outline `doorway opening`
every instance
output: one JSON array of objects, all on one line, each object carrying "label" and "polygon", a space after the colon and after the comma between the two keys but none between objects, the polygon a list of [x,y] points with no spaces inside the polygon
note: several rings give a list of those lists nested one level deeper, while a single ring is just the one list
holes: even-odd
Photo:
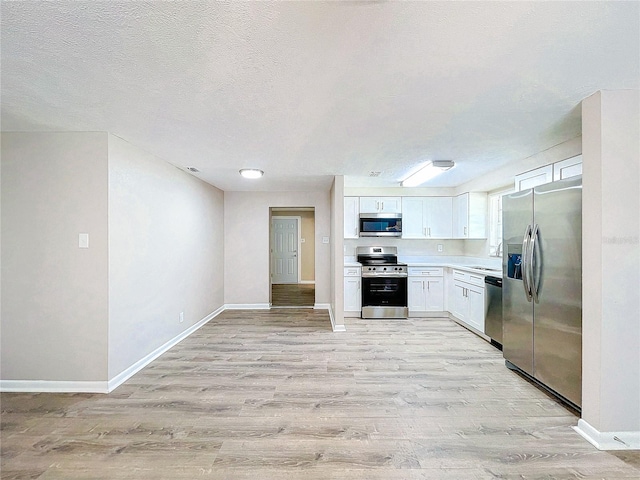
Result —
[{"label": "doorway opening", "polygon": [[270,302],[272,307],[283,308],[302,307],[313,308],[315,304],[315,211],[314,207],[271,207],[270,213]]}]

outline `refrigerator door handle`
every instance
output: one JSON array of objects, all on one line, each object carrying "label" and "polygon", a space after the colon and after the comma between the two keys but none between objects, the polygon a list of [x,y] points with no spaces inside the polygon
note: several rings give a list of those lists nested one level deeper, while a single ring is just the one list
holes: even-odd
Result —
[{"label": "refrigerator door handle", "polygon": [[539,252],[539,225],[535,223],[531,236],[530,255],[529,259],[531,288],[531,294],[534,302],[539,303],[538,295],[539,293],[539,275],[536,279],[535,271],[540,269],[538,268],[534,268],[535,262],[540,262],[541,260],[540,255],[536,253],[537,249]]},{"label": "refrigerator door handle", "polygon": [[522,246],[522,253],[521,260],[522,266],[521,271],[523,286],[528,302],[531,302],[532,300],[531,288],[529,282],[529,267],[527,259],[529,245],[532,228],[531,225],[527,225],[523,239]]}]

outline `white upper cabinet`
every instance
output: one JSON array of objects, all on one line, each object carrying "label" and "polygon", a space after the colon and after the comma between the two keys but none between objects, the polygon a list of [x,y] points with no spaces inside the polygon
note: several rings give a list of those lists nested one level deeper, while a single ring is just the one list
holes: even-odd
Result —
[{"label": "white upper cabinet", "polygon": [[432,238],[451,238],[453,231],[453,201],[452,197],[402,197],[403,230],[402,238],[417,238],[421,239]]},{"label": "white upper cabinet", "polygon": [[573,157],[526,172],[515,176],[515,191],[520,191],[536,187],[536,186],[577,176],[582,174],[582,155],[578,155]]},{"label": "white upper cabinet", "polygon": [[487,237],[487,211],[488,205],[487,194],[483,192],[468,192],[453,198],[453,238],[483,239]]},{"label": "white upper cabinet", "polygon": [[401,197],[360,197],[360,213],[401,213]]},{"label": "white upper cabinet", "polygon": [[582,155],[579,155],[553,164],[553,181],[561,180],[577,176],[582,174]]},{"label": "white upper cabinet", "polygon": [[553,165],[548,165],[515,176],[515,191],[521,191],[536,187],[536,186],[552,182],[553,180]]},{"label": "white upper cabinet", "polygon": [[358,238],[359,220],[359,197],[344,197],[344,238]]}]

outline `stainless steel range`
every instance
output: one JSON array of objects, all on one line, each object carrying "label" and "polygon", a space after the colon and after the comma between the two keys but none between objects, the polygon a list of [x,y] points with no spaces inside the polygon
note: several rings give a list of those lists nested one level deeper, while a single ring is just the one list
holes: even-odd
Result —
[{"label": "stainless steel range", "polygon": [[397,247],[356,247],[357,261],[362,264],[362,303],[361,318],[408,318],[407,290],[408,276],[407,265],[397,261]]}]

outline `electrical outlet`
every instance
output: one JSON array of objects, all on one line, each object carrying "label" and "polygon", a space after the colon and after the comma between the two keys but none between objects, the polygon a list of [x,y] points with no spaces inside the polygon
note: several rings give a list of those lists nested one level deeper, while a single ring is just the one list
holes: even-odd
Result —
[{"label": "electrical outlet", "polygon": [[184,312],[180,312],[179,317],[179,321],[181,324],[184,320]]},{"label": "electrical outlet", "polygon": [[437,251],[439,252],[443,252],[443,244],[438,244],[437,247]]}]

